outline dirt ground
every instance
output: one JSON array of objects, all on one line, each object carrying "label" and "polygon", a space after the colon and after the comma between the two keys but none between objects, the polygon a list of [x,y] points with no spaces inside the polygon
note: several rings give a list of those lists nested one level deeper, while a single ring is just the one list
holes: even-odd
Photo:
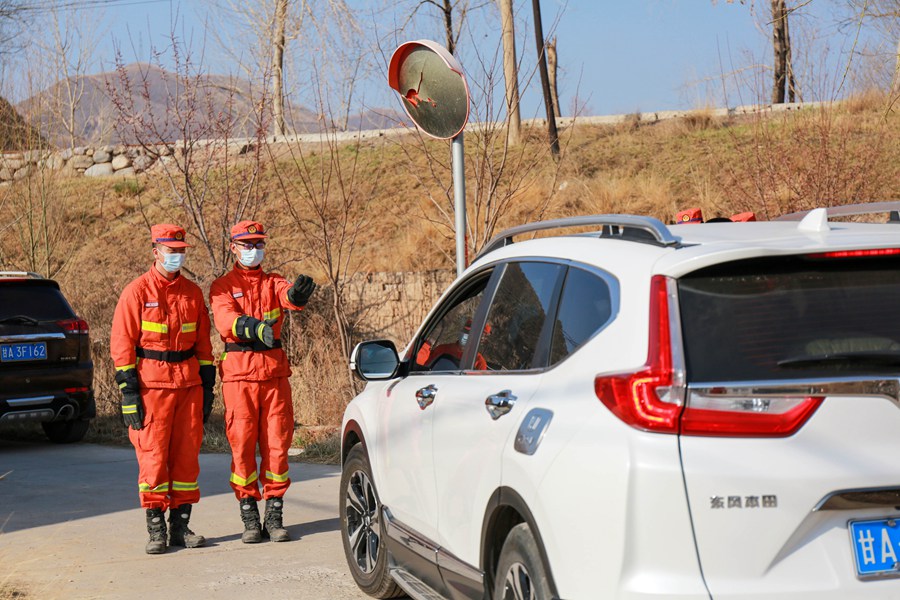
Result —
[{"label": "dirt ground", "polygon": [[137,464],[132,449],[86,444],[63,445],[35,442],[0,441],[0,584],[25,592],[28,599],[52,599],[145,598],[149,597],[239,599],[252,598],[363,599],[348,570],[341,546],[337,506],[340,471],[334,466],[291,463],[292,486],[285,497],[285,522],[293,541],[247,545],[240,542],[241,523],[237,503],[227,482],[231,457],[224,454],[201,454],[201,502],[194,507],[191,529],[207,538],[206,548],[170,550],[164,555],[146,555],[143,550],[147,537],[143,510],[139,508],[137,493]]}]

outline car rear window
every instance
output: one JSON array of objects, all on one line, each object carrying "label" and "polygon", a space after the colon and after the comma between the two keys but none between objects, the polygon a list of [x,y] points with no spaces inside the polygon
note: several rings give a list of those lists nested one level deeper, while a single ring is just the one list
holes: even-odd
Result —
[{"label": "car rear window", "polygon": [[896,373],[900,365],[900,261],[893,257],[847,258],[781,257],[727,263],[696,272],[680,279],[678,285],[687,374],[689,381],[699,382],[797,379],[846,375]]},{"label": "car rear window", "polygon": [[11,317],[23,315],[38,320],[48,320],[65,319],[74,317],[73,311],[58,288],[48,285],[29,283],[7,282],[0,285],[0,321]]}]

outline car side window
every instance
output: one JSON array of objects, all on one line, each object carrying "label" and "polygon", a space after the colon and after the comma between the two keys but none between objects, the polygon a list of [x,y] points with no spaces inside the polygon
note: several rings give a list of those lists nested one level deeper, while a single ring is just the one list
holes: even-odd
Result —
[{"label": "car side window", "polygon": [[570,355],[602,328],[610,319],[613,313],[613,298],[609,283],[598,275],[582,269],[571,267],[568,272],[564,283],[551,339],[550,358],[551,367]]},{"label": "car side window", "polygon": [[478,275],[459,293],[450,298],[441,316],[419,337],[411,365],[411,372],[451,372],[460,370],[460,364],[468,341],[475,312],[484,297],[485,290],[490,279],[490,271]]},{"label": "car side window", "polygon": [[520,262],[507,265],[494,296],[488,315],[476,357],[476,367],[479,360],[484,361],[487,369],[496,371],[523,370],[532,368],[543,328],[561,277],[565,270],[565,266],[551,263],[531,262]]}]

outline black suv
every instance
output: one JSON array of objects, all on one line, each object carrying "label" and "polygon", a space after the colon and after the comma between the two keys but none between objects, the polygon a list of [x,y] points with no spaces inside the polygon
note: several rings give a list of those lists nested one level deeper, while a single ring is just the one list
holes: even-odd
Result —
[{"label": "black suv", "polygon": [[58,443],[76,442],[83,438],[96,411],[92,384],[93,372],[87,323],[76,315],[55,282],[33,273],[0,271],[0,425],[26,421],[40,421],[49,440]]}]

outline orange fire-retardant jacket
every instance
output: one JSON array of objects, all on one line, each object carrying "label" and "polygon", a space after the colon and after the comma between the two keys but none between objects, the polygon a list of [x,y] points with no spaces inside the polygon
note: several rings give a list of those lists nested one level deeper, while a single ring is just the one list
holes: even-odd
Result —
[{"label": "orange fire-retardant jacket", "polygon": [[[110,343],[110,351],[116,370],[122,370],[136,366],[141,388],[185,388],[201,384],[199,364],[213,364],[209,315],[200,287],[180,275],[171,281],[162,276],[154,267],[127,285],[120,296],[113,318]],[[196,356],[176,363],[136,357],[136,347],[157,351],[182,351],[194,348]]]},{"label": "orange fire-retardant jacket", "polygon": [[[266,273],[260,268],[242,269],[236,263],[232,271],[215,280],[210,288],[210,301],[216,328],[226,343],[243,341],[236,334],[234,329],[237,319],[244,314],[261,320],[279,319],[273,326],[275,340],[279,339],[283,322],[282,310],[302,310],[287,299],[287,291],[292,287],[292,283],[275,273]],[[260,381],[289,376],[291,372],[286,355],[280,347],[261,351],[226,352],[220,365],[222,381]]]}]

